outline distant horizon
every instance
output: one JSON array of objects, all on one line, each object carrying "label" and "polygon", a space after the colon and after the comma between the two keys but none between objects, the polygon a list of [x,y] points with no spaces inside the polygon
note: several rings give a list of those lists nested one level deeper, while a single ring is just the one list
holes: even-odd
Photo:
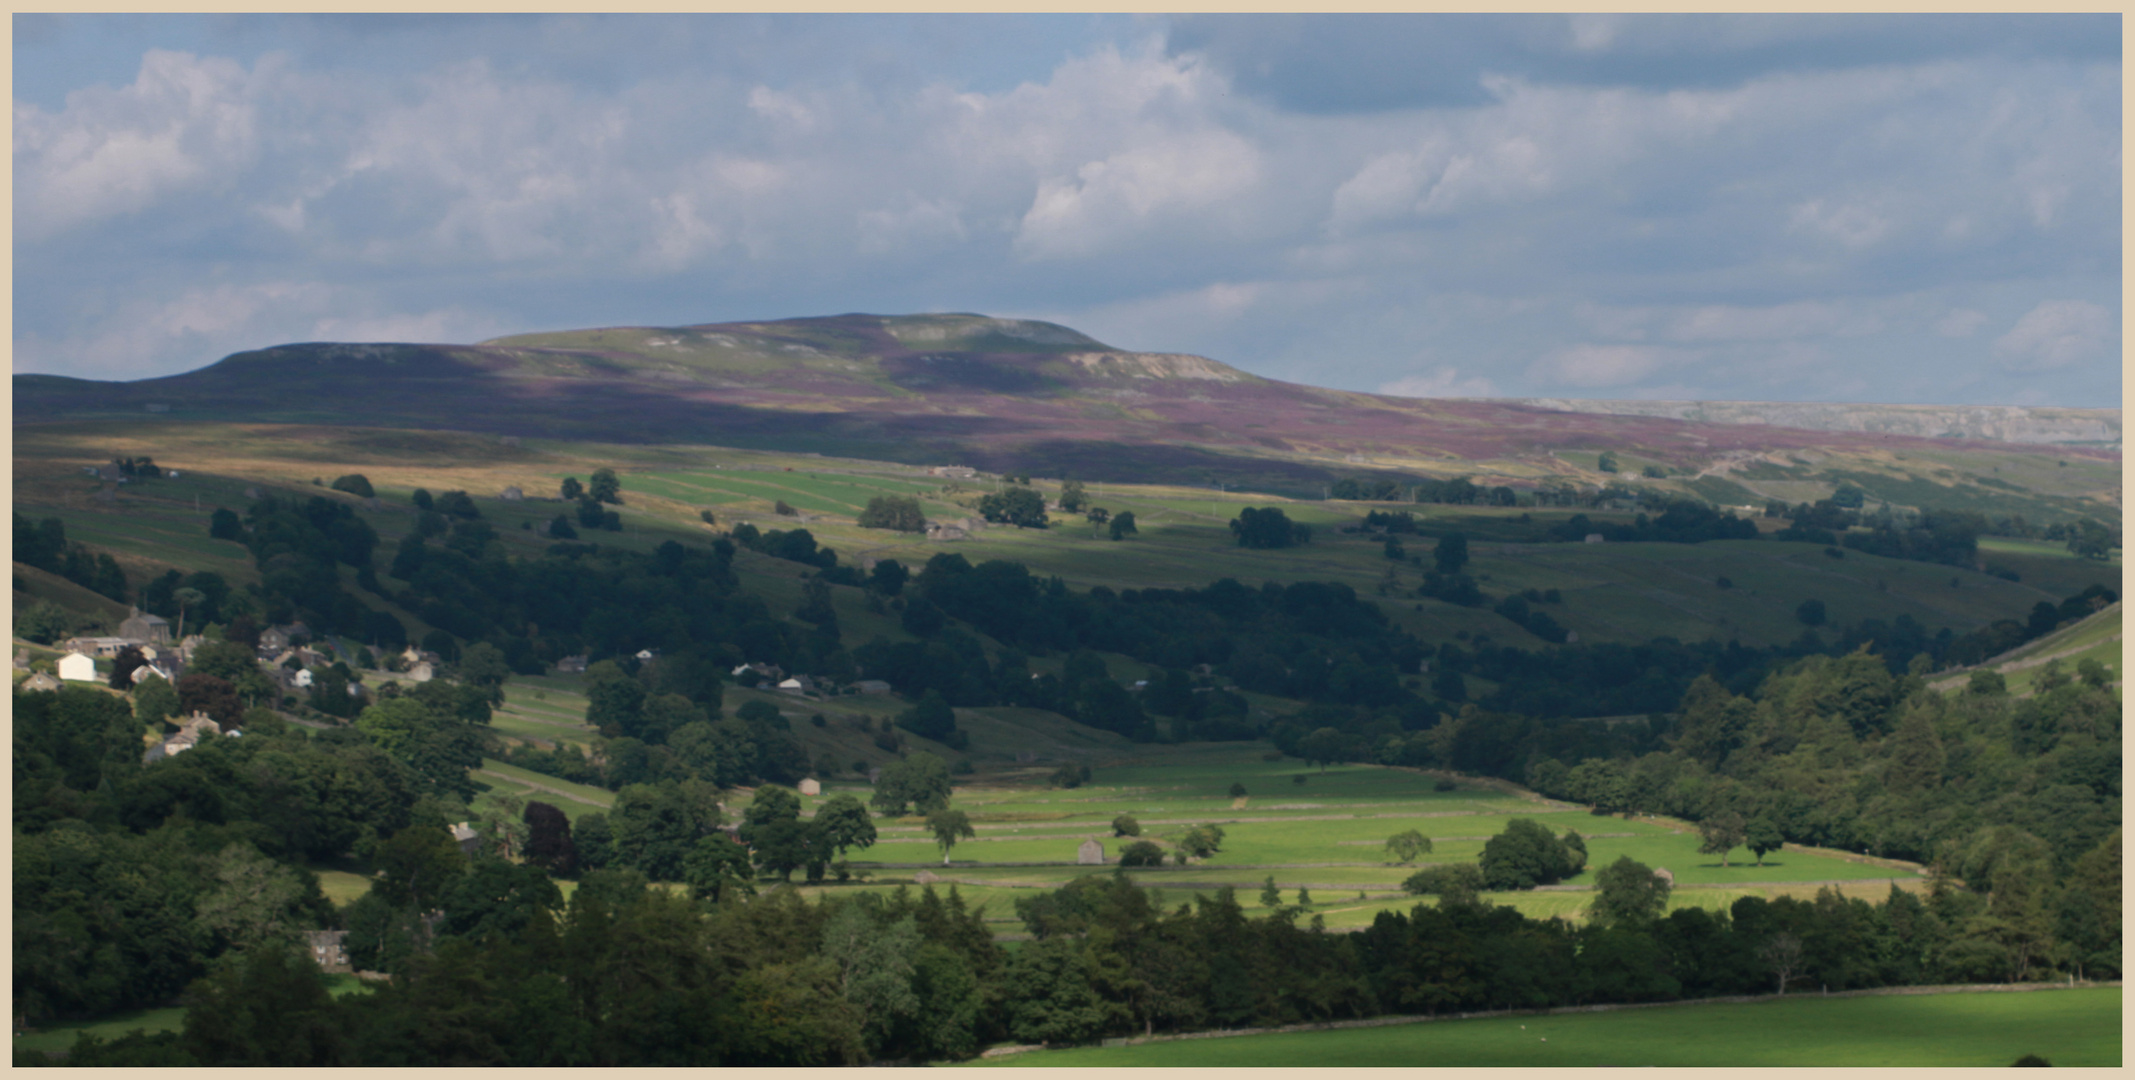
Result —
[{"label": "distant horizon", "polygon": [[[783,321],[840,317],[853,315],[887,318],[928,315],[954,315],[1047,323],[1080,333],[1076,327],[1048,320],[964,310],[948,310],[892,314],[856,310],[822,314],[721,320],[717,322],[643,323],[601,323],[579,327],[555,327],[502,333],[474,341],[418,340],[337,340],[279,341],[237,350],[193,368],[130,379],[93,381],[136,382],[183,375],[209,368],[236,354],[279,347],[305,345],[398,345],[428,347],[485,347],[491,342],[530,335],[617,329],[669,329],[739,323],[769,324]],[[1717,398],[1660,398],[1562,394],[1484,395],[1457,394],[1437,395],[1404,394],[1382,390],[1351,391],[1398,398],[1435,397],[1527,403],[1556,401],[1619,403],[1627,405],[1765,405],[1965,409],[2056,410],[2120,414],[2121,407],[1975,402]],[[1198,356],[1274,381],[1332,389],[1345,389],[1263,375],[1215,355],[1189,350],[1163,350]],[[1125,353],[1155,352],[1159,350],[1136,349],[1100,339],[1104,347]],[[14,372],[15,376],[50,375],[82,379],[62,372]]]},{"label": "distant horizon", "polygon": [[971,309],[1056,322],[1146,352],[1196,352],[1270,379],[1410,397],[2080,406],[2121,396],[2121,15],[15,15],[14,371],[129,380],[194,369],[241,349],[304,340],[476,342],[536,325],[675,325],[776,312]]}]

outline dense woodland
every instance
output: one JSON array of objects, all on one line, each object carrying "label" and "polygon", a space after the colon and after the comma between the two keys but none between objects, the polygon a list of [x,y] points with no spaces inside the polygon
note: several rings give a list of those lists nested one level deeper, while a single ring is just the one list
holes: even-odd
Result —
[{"label": "dense woodland", "polygon": [[[2119,975],[2121,708],[2101,669],[2050,673],[2021,701],[1988,674],[1953,694],[1926,689],[1926,674],[2037,638],[2115,598],[2098,588],[1962,636],[1909,623],[1813,628],[1784,648],[1674,642],[1546,648],[1550,596],[1487,596],[1463,572],[1465,541],[1440,536],[1427,589],[1495,607],[1515,643],[1418,641],[1344,584],[1308,583],[1078,591],[1015,563],[938,555],[922,566],[843,567],[804,530],[736,531],[741,545],[812,568],[801,610],[776,613],[735,574],[736,542],[666,543],[650,555],[561,541],[536,558],[511,558],[465,493],[448,492],[423,506],[412,532],[388,548],[341,500],[270,497],[214,518],[214,536],[247,545],[262,582],[235,589],[214,575],[166,575],[132,592],[149,610],[211,626],[218,639],[166,699],[72,687],[14,698],[16,1010],[36,1022],[185,999],[185,1033],[77,1048],[79,1064],[822,1064],[963,1057],[992,1040],[1076,1042],[1113,1034],[1420,1012],[1670,999],[1771,989]],[[1717,829],[1931,863],[1939,874],[1927,898],[1739,901],[1729,913],[1659,912],[1638,872],[1584,925],[1528,919],[1446,878],[1417,884],[1439,898],[1355,935],[1329,934],[1282,906],[1255,919],[1229,894],[1173,906],[1123,876],[1091,878],[1016,905],[1034,940],[1007,952],[952,891],[801,902],[777,881],[843,877],[845,856],[874,842],[870,814],[851,798],[804,822],[779,784],[841,767],[807,760],[775,707],[724,708],[723,687],[744,662],[830,679],[885,678],[913,704],[874,734],[893,749],[906,733],[958,747],[955,706],[1043,707],[1135,740],[1264,739],[1304,760],[1434,767],[1509,779],[1598,810],[1673,814]],[[482,824],[523,858],[461,854],[444,827],[467,818],[499,683],[582,653],[598,752],[512,750],[513,763],[619,791],[613,811],[571,823],[540,802]],[[460,680],[350,699],[337,682],[311,699],[350,722],[318,729],[285,724],[248,645],[260,626],[296,620],[384,651],[408,644],[406,627],[341,586],[339,569],[438,629],[420,643],[454,664]],[[946,762],[913,752],[877,784],[876,814],[933,814],[954,843]],[[395,976],[374,992],[331,1000],[291,933],[343,926],[359,965]],[[178,707],[206,709],[244,731],[144,768],[141,735]],[[95,585],[103,560],[17,514],[17,558]],[[830,599],[842,587],[897,615],[914,640],[848,642]],[[1883,554],[1945,558],[1947,523],[1934,518],[1846,536]],[[336,912],[304,864],[351,857],[380,872],[369,895]],[[1683,542],[1733,536],[1732,518],[1673,509],[1623,528]],[[1239,542],[1278,547],[1311,539],[1270,510],[1238,526]],[[1256,720],[1241,690],[1302,701],[1294,714]],[[761,784],[739,821],[724,820],[721,789]],[[1125,655],[1143,670],[1109,672],[1098,653]],[[1062,672],[1031,678],[1031,660],[1057,656]],[[1416,530],[1375,514],[1390,539]],[[565,905],[553,878],[582,881]],[[1500,688],[1471,701],[1470,676]]]}]

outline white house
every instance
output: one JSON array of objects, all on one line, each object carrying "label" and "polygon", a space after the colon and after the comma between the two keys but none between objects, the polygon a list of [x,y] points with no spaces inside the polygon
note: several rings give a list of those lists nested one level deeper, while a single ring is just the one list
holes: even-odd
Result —
[{"label": "white house", "polygon": [[407,674],[410,680],[420,683],[429,681],[435,677],[435,670],[429,662],[419,662],[410,667]]},{"label": "white house", "polygon": [[98,678],[93,658],[78,652],[71,652],[59,660],[58,667],[60,679],[70,681],[97,682]]},{"label": "white house", "polygon": [[803,778],[798,785],[798,790],[801,795],[816,796],[821,794],[821,786],[818,780],[811,778]]},{"label": "white house", "polygon": [[294,673],[291,681],[292,685],[298,688],[310,688],[314,683],[314,677],[312,671],[308,669],[300,669]]}]

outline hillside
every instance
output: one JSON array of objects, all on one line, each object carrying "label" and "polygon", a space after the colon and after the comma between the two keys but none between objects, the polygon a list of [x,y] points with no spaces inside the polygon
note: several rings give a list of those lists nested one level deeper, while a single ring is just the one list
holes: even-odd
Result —
[{"label": "hillside", "polygon": [[1576,400],[1572,398],[1512,399],[1517,403],[1541,408],[1608,415],[1661,417],[1708,423],[1760,424],[1815,430],[2119,449],[2121,441],[2121,410],[2017,406],[1954,406],[1795,402]]},{"label": "hillside", "polygon": [[[1867,431],[1833,431],[1579,411],[1506,401],[1402,398],[1331,390],[1261,378],[1201,356],[1124,351],[1055,324],[969,315],[857,315],[663,328],[626,327],[518,335],[470,345],[296,343],[237,354],[194,372],[124,384],[17,375],[16,426],[130,416],[135,422],[228,421],[445,429],[509,436],[804,451],[913,464],[965,463],[983,469],[1112,480],[1215,485],[1313,497],[1344,475],[1410,478],[1465,476],[1510,485],[1637,483],[1730,504],[1823,497],[1848,475],[1889,481],[1879,498],[1907,506],[1952,488],[1929,503],[2043,517],[2103,514],[2119,502],[2118,448],[2037,446]],[[1621,474],[1599,468],[1604,451],[1621,462]],[[1758,483],[1758,469],[1777,470],[1778,487]]]}]

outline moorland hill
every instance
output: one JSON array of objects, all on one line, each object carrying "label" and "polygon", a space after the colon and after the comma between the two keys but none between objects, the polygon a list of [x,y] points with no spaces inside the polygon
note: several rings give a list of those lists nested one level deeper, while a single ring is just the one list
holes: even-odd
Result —
[{"label": "moorland hill", "polygon": [[[194,372],[118,384],[39,375],[15,377],[16,425],[150,412],[180,419],[451,429],[506,435],[807,451],[910,463],[962,462],[990,471],[1069,472],[1094,479],[1207,483],[1316,496],[1342,476],[1479,476],[1516,485],[1602,482],[1601,455],[1712,501],[1748,504],[1767,494],[1742,477],[1826,465],[1872,475],[1906,454],[1957,456],[1922,472],[1900,466],[1891,479],[1962,485],[1998,466],[1966,455],[2042,454],[2117,469],[2117,447],[2047,447],[1867,431],[1814,431],[1783,426],[1617,415],[1508,401],[1404,398],[1328,389],[1262,378],[1200,355],[1125,351],[1058,324],[966,314],[852,315],[673,327],[619,327],[514,335],[470,345],[303,343],[238,353]],[[2052,491],[2052,495],[2117,503],[2117,481]]]}]

